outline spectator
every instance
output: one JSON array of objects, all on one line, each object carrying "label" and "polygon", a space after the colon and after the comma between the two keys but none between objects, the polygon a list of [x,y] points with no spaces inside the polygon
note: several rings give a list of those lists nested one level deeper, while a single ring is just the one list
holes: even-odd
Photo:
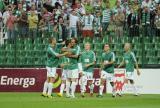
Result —
[{"label": "spectator", "polygon": [[44,12],[43,16],[45,23],[45,24],[47,27],[48,32],[52,32],[53,28],[52,29],[53,25],[53,14],[50,12],[45,8],[43,8],[43,12]]},{"label": "spectator", "polygon": [[62,17],[59,17],[57,25],[55,27],[55,31],[58,32],[58,41],[61,42],[67,40],[67,36],[66,33],[67,35],[66,31],[66,27],[64,23],[64,21]]},{"label": "spectator", "polygon": [[18,22],[19,28],[19,33],[20,37],[27,37],[28,33],[27,35],[28,29],[28,20],[27,13],[23,11],[20,17]]},{"label": "spectator", "polygon": [[83,37],[90,36],[88,37],[93,37],[94,33],[93,32],[93,26],[94,16],[89,12],[91,11],[86,11],[86,13],[83,17],[83,23],[84,25],[82,33]]},{"label": "spectator", "polygon": [[123,27],[125,19],[125,17],[121,9],[120,10],[119,8],[118,13],[119,14],[115,15],[115,21],[116,29],[115,30],[116,36],[123,36]]},{"label": "spectator", "polygon": [[12,11],[10,7],[9,12],[9,16],[6,22],[7,32],[8,39],[12,40],[13,41],[15,37],[15,30],[14,25],[16,21],[16,17],[14,16]]},{"label": "spectator", "polygon": [[77,38],[77,28],[79,25],[79,19],[77,15],[76,16],[76,11],[74,10],[72,10],[72,12],[69,17],[69,38],[71,38],[73,34],[73,37]]},{"label": "spectator", "polygon": [[140,17],[138,13],[138,11],[134,11],[132,8],[131,13],[128,17],[128,22],[127,20],[129,29],[129,35],[132,36],[139,36],[139,27],[140,21]]},{"label": "spectator", "polygon": [[102,11],[102,28],[103,34],[106,34],[108,27],[111,17],[111,11],[109,5],[110,4],[106,4],[106,8]]},{"label": "spectator", "polygon": [[101,37],[102,28],[101,21],[101,15],[99,11],[98,13],[97,11],[96,16],[94,19],[94,35],[97,37]]},{"label": "spectator", "polygon": [[37,34],[37,27],[38,21],[38,17],[33,10],[32,12],[31,10],[31,15],[28,16],[29,30],[29,36],[32,38],[36,38]]},{"label": "spectator", "polygon": [[148,7],[144,7],[142,13],[142,20],[141,18],[142,22],[141,20],[142,24],[143,28],[144,28],[144,32],[145,34],[143,35],[147,36],[151,36],[151,32],[150,23],[150,12]]},{"label": "spectator", "polygon": [[156,36],[160,36],[160,11],[159,9],[155,18],[155,22],[156,30]]},{"label": "spectator", "polygon": [[5,8],[5,5],[3,0],[0,0],[0,11],[3,12]]}]

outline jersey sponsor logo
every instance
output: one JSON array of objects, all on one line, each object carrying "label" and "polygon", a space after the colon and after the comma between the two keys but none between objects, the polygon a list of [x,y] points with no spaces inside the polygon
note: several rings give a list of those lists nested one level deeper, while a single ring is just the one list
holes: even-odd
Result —
[{"label": "jersey sponsor logo", "polygon": [[0,79],[0,85],[5,85],[3,86],[7,85],[11,85],[9,86],[13,85],[18,86],[22,86],[24,88],[29,88],[27,87],[35,85],[35,78],[14,78],[6,76],[1,76]]}]

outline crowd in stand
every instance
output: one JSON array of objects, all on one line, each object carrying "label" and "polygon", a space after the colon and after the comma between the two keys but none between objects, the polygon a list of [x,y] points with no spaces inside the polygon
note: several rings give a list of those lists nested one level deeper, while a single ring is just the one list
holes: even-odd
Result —
[{"label": "crowd in stand", "polygon": [[59,41],[62,41],[72,37],[76,37],[80,36],[85,37],[87,36],[94,37],[94,36],[101,37],[104,35],[109,33],[110,35],[114,34],[116,36],[123,36],[125,31],[127,31],[129,36],[139,36],[139,32],[142,28],[146,31],[144,35],[151,36],[160,36],[160,0],[67,0],[10,0],[0,0],[0,27],[1,33],[6,34],[0,37],[4,39],[5,35],[8,39],[15,39],[15,36],[26,38],[24,37],[36,38],[39,33],[41,37],[45,37],[44,33],[46,32],[52,34],[52,36],[57,36]]}]

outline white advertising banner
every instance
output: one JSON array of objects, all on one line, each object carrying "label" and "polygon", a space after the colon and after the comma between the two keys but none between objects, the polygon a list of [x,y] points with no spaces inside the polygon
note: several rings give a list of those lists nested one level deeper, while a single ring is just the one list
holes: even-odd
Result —
[{"label": "white advertising banner", "polygon": [[[143,94],[160,94],[160,69],[140,69],[141,74],[142,75],[138,76],[136,71],[135,69],[134,75],[134,79],[136,88],[138,91],[138,93]],[[127,83],[123,80],[125,79],[123,73],[124,72],[125,74],[125,70],[122,69],[118,70],[120,69],[115,69],[115,83],[117,87],[117,83],[118,84],[118,88],[116,87],[114,87],[118,89],[118,90],[122,88],[120,87],[123,86],[122,92],[125,93],[132,93],[133,91],[132,87],[129,83],[129,82]],[[110,93],[111,93],[112,89],[108,81],[107,84],[107,92]]]}]

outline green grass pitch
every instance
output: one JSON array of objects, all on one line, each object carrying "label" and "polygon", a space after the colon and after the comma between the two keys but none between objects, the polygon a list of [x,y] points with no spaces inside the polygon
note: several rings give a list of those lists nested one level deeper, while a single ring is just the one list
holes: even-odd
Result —
[{"label": "green grass pitch", "polygon": [[56,97],[52,99],[41,97],[41,93],[5,93],[1,92],[0,95],[0,108],[160,108],[160,95],[141,95],[137,97],[130,95],[126,95],[122,97],[120,97],[112,98],[110,94],[105,95],[103,98],[96,98],[96,96],[92,97],[86,96],[85,98],[81,98],[79,94],[76,94],[77,98],[73,99],[69,98],[61,97],[54,96]]}]

